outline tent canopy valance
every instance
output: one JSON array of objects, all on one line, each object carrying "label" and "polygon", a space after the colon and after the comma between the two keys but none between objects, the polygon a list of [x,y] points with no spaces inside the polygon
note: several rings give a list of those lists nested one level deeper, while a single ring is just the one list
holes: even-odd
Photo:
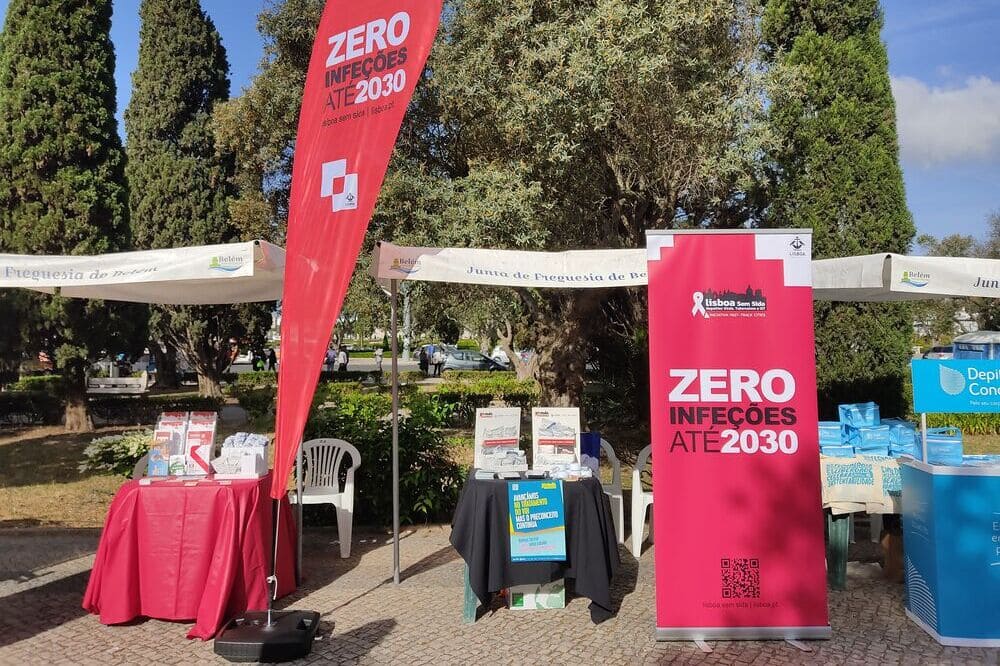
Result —
[{"label": "tent canopy valance", "polygon": [[815,300],[881,302],[928,299],[947,297],[1000,297],[1000,260],[976,258],[913,256],[882,253],[877,254],[818,260],[813,260],[813,278],[814,296]]},{"label": "tent canopy valance", "polygon": [[24,255],[0,254],[0,288],[22,288],[53,294],[57,288],[63,296],[122,301],[179,305],[221,304],[275,300],[281,298],[285,257],[283,248],[264,241],[251,241],[238,243],[81,256]]}]

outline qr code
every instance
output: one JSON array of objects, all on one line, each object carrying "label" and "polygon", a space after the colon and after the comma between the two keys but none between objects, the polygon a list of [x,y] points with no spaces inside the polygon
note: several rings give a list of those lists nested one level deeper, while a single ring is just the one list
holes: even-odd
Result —
[{"label": "qr code", "polygon": [[760,598],[760,567],[758,558],[722,558],[721,563],[722,597],[727,599]]}]

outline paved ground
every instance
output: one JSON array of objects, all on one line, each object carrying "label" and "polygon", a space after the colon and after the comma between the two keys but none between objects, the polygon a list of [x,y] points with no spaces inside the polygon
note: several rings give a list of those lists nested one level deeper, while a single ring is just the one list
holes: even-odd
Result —
[{"label": "paved ground", "polygon": [[[623,551],[624,568],[614,587],[622,605],[616,617],[597,627],[590,623],[586,599],[573,599],[564,611],[512,612],[501,608],[487,613],[473,626],[461,624],[462,564],[448,544],[448,527],[431,527],[411,532],[402,542],[404,581],[398,588],[389,581],[392,553],[383,536],[355,536],[355,551],[347,561],[337,558],[333,531],[307,531],[306,566],[309,579],[303,589],[282,605],[317,610],[323,614],[322,637],[305,663],[446,664],[651,664],[671,662],[737,664],[873,664],[1000,663],[1000,650],[944,648],[938,645],[903,616],[902,587],[879,580],[878,565],[851,563],[848,592],[831,592],[830,603],[834,639],[814,644],[810,654],[782,642],[715,642],[713,654],[705,654],[689,643],[658,644],[653,641],[653,551],[647,550],[638,563]],[[0,530],[0,664],[171,664],[226,663],[212,655],[212,643],[184,639],[189,625],[148,620],[131,626],[105,627],[79,608],[99,534],[93,530],[33,530]],[[864,559],[866,545],[859,543],[857,555]]]}]

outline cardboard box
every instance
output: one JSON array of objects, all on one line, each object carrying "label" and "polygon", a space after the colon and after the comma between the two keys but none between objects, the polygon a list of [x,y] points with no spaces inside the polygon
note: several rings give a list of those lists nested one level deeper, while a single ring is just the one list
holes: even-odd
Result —
[{"label": "cardboard box", "polygon": [[566,601],[565,594],[565,581],[561,579],[547,584],[538,584],[515,586],[509,587],[509,606],[511,610],[529,610],[560,609],[565,608]]}]

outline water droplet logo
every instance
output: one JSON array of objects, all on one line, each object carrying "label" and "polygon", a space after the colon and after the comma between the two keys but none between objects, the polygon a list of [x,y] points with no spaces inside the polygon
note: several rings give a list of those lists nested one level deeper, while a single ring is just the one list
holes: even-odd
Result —
[{"label": "water droplet logo", "polygon": [[939,380],[941,388],[946,394],[954,396],[960,395],[964,391],[966,383],[964,375],[960,372],[942,365],[939,368]]}]

